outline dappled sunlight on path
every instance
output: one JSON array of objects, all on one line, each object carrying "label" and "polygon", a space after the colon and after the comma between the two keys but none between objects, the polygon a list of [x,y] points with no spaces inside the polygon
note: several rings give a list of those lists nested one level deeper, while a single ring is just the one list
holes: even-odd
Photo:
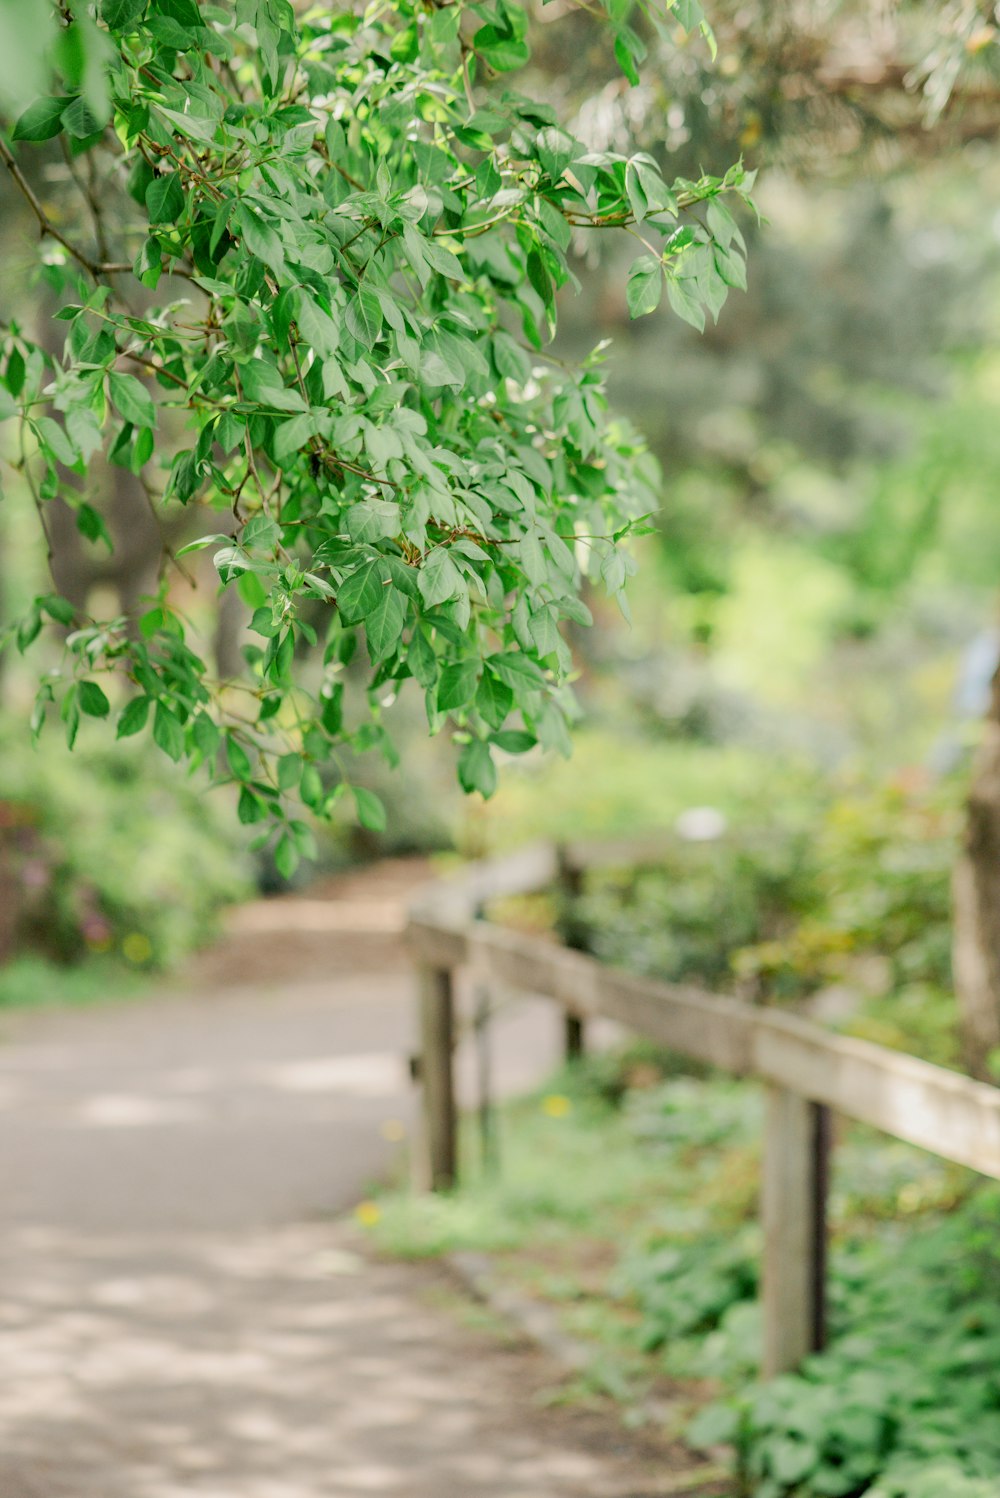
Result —
[{"label": "dappled sunlight on path", "polygon": [[5,1290],[0,1347],[9,1376],[0,1383],[0,1490],[6,1498],[286,1498],[363,1495],[522,1494],[542,1498],[625,1492],[594,1447],[587,1420],[543,1415],[530,1400],[539,1375],[532,1354],[479,1340],[443,1313],[430,1290],[445,1293],[433,1272],[363,1260],[345,1229],[311,1224],[256,1234],[185,1236],[164,1240],[84,1240],[54,1231],[25,1232],[1,1260]]},{"label": "dappled sunlight on path", "polygon": [[644,1453],[603,1417],[541,1408],[536,1395],[555,1374],[529,1349],[465,1327],[453,1311],[462,1304],[450,1282],[433,1269],[373,1262],[343,1225],[311,1224],[236,1235],[179,1235],[164,1239],[83,1238],[55,1230],[22,1230],[0,1257],[5,1296],[0,1317],[0,1356],[9,1375],[0,1382],[0,1493],[6,1498],[358,1498],[364,1495],[499,1498],[644,1498],[673,1489],[663,1451]]}]

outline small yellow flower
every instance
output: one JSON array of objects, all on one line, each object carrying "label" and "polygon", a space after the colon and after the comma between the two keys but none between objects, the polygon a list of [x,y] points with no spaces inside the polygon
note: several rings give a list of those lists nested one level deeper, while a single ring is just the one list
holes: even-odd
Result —
[{"label": "small yellow flower", "polygon": [[361,1225],[367,1228],[374,1227],[381,1219],[381,1210],[377,1204],[369,1200],[359,1203],[355,1209],[355,1217]]},{"label": "small yellow flower", "polygon": [[133,932],[125,936],[122,942],[122,948],[124,955],[129,962],[138,965],[148,962],[152,955],[152,945],[145,933]]},{"label": "small yellow flower", "polygon": [[897,1203],[899,1210],[905,1213],[917,1212],[923,1204],[923,1195],[920,1185],[915,1182],[909,1182],[902,1186],[897,1195]]},{"label": "small yellow flower", "polygon": [[554,1118],[564,1118],[570,1113],[572,1106],[570,1099],[563,1094],[550,1094],[545,1096],[542,1102],[542,1110],[548,1116]]}]

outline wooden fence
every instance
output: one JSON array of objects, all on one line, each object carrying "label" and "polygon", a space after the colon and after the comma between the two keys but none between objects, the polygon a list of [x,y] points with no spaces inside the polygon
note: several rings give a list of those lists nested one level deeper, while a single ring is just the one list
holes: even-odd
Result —
[{"label": "wooden fence", "polygon": [[793,1368],[823,1344],[825,1329],[826,1217],[831,1109],[992,1178],[1000,1179],[1000,1090],[907,1055],[833,1033],[802,1019],[699,990],[632,975],[551,939],[510,930],[479,917],[491,900],[561,884],[574,894],[586,869],[654,861],[664,847],[663,838],[631,842],[532,846],[512,856],[469,866],[456,879],[433,885],[411,907],[407,935],[420,972],[421,1063],[427,1178],[435,1190],[455,1185],[458,1130],[453,1071],[456,1030],[454,988],[456,970],[470,966],[482,982],[502,984],[556,1001],[567,1015],[567,1052],[579,1050],[586,1020],[600,1015],[696,1060],[736,1075],[758,1078],[767,1088],[762,1188],[764,1371],[767,1377]]}]

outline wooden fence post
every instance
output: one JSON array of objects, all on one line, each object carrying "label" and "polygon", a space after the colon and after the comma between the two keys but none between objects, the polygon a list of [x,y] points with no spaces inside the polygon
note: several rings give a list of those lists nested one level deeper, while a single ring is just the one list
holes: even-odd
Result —
[{"label": "wooden fence post", "polygon": [[420,1073],[422,1089],[424,1143],[427,1159],[426,1177],[432,1190],[447,1190],[455,1184],[457,1175],[457,1119],[454,1084],[453,1054],[454,1042],[454,1004],[451,972],[445,969],[421,965],[419,972],[421,1047]]},{"label": "wooden fence post", "polygon": [[[563,910],[560,921],[562,938],[565,946],[573,950],[586,950],[586,942],[574,908],[583,891],[583,870],[568,861],[564,849],[559,849],[559,885],[563,903]],[[564,1017],[564,1056],[567,1061],[577,1060],[585,1054],[586,1046],[585,1022],[580,1016],[566,1011]]]},{"label": "wooden fence post", "polygon": [[826,1198],[828,1182],[829,1110],[780,1087],[770,1084],[766,1090],[766,1105],[762,1199],[764,1234],[763,1299],[764,1344],[763,1373],[766,1378],[796,1369],[811,1352],[821,1349],[825,1339]]}]

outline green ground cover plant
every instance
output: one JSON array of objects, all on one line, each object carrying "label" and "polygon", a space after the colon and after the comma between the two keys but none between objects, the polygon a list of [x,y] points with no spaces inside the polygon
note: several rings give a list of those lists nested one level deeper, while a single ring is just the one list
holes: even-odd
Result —
[{"label": "green ground cover plant", "polygon": [[758,1385],[759,1319],[756,1306],[761,1245],[757,1218],[759,1091],[751,1084],[681,1071],[675,1060],[644,1045],[625,1054],[598,1056],[557,1075],[543,1092],[503,1109],[499,1173],[481,1169],[469,1125],[463,1185],[453,1196],[425,1199],[389,1193],[367,1207],[371,1230],[382,1247],[403,1254],[436,1254],[460,1247],[492,1252],[498,1271],[553,1302],[567,1330],[591,1343],[595,1357],[576,1394],[607,1393],[638,1420],[652,1395],[668,1410],[673,1432],[707,1448],[729,1442],[741,1493],[757,1498],[985,1498],[1000,1483],[1000,1260],[994,1243],[1000,1193],[964,1172],[858,1127],[845,1128],[835,1158],[830,1348],[793,1376]]}]

